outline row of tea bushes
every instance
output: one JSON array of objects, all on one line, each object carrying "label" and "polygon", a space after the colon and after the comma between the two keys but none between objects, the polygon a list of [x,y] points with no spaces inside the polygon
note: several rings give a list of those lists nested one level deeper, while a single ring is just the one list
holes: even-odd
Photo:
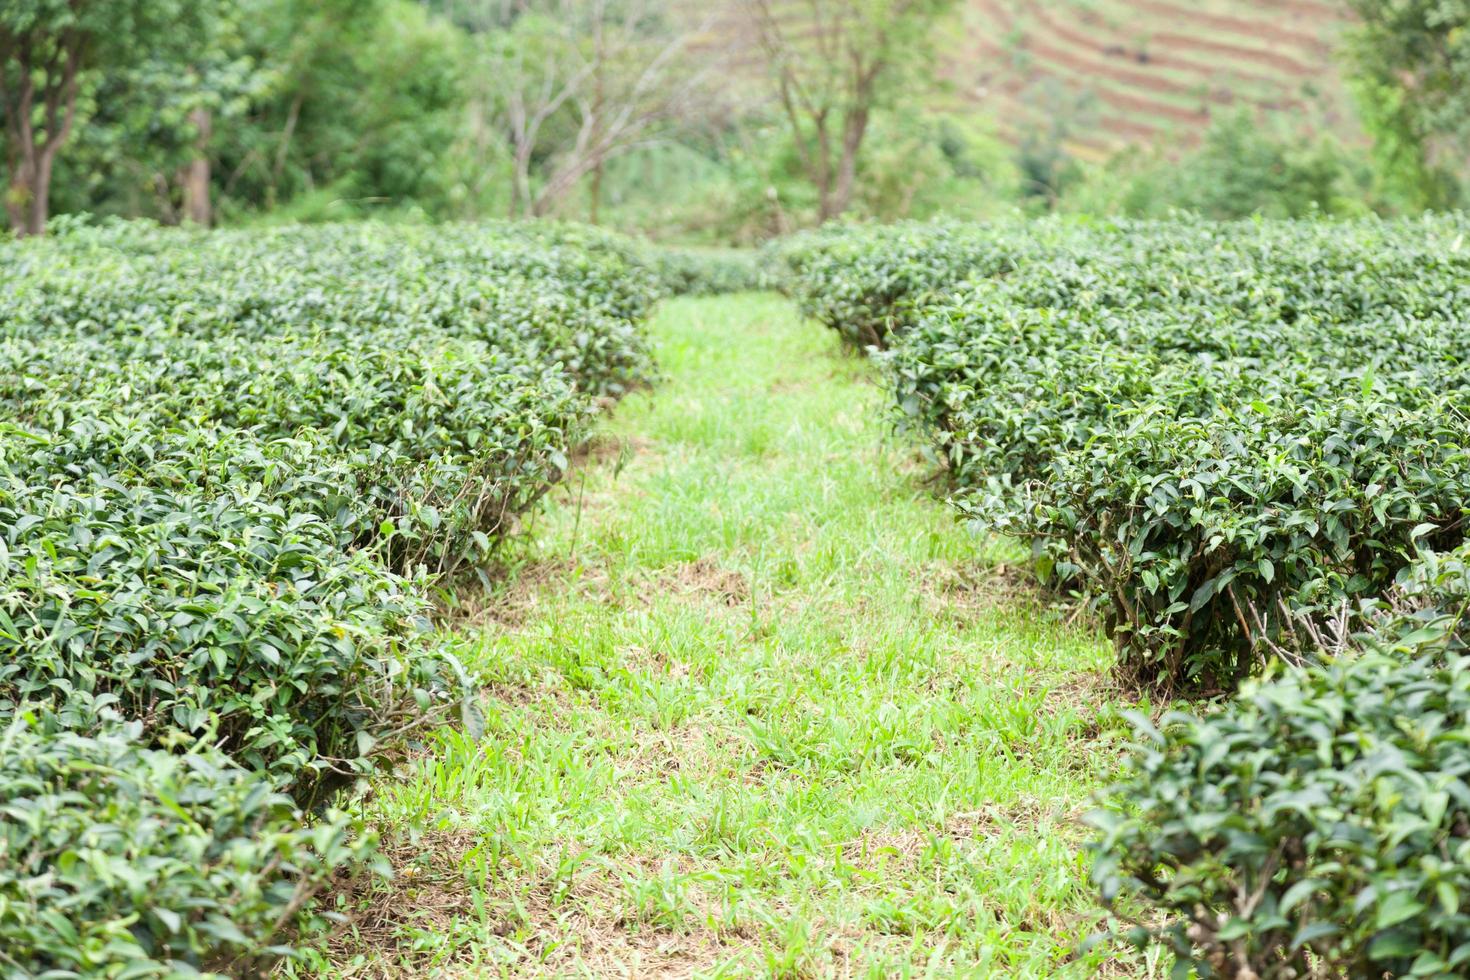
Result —
[{"label": "row of tea bushes", "polygon": [[10,975],[177,975],[198,970],[236,974],[267,964],[324,924],[311,899],[332,877],[370,862],[373,836],[356,819],[328,808],[334,792],[399,754],[416,733],[456,713],[473,721],[473,693],[461,667],[431,641],[429,592],[447,577],[482,568],[521,515],[562,475],[597,406],[649,380],[653,370],[640,325],[659,288],[631,245],[591,229],[509,226],[416,229],[359,226],[200,235],[118,225],[5,246],[0,315],[0,741],[0,779],[6,818],[0,829],[0,971]]},{"label": "row of tea bushes", "polygon": [[308,940],[328,924],[321,916],[302,914],[337,875],[374,865],[373,839],[355,819],[330,809],[305,824],[295,801],[278,790],[269,774],[245,769],[205,738],[159,748],[140,721],[124,722],[112,711],[73,701],[62,707],[29,704],[10,714],[0,732],[0,932],[0,971],[7,977],[147,977],[263,975],[293,944]]},{"label": "row of tea bushes", "polygon": [[879,348],[902,424],[921,433],[950,474],[954,502],[974,523],[1031,541],[1040,575],[1090,598],[1114,635],[1124,678],[1167,691],[1221,692],[1264,666],[1268,675],[1215,709],[1135,721],[1140,736],[1098,820],[1094,880],[1132,939],[1172,949],[1180,976],[1470,976],[1470,647],[1470,543],[1470,331],[1470,220],[1446,216],[1404,222],[1066,225],[905,227],[824,232],[788,246],[788,281],[807,310],[852,342]]},{"label": "row of tea bushes", "polygon": [[[331,498],[319,502],[318,515],[340,526],[349,544],[362,548],[380,539],[386,521],[393,529],[385,562],[401,572],[423,565],[436,574],[484,561],[501,529],[560,476],[571,442],[583,427],[595,403],[570,380],[563,365],[480,343],[431,336],[373,336],[365,332],[354,338],[92,338],[59,340],[30,355],[24,343],[0,344],[0,402],[23,427],[47,433],[46,452],[75,467],[152,470],[163,453],[183,484],[195,478],[194,459],[236,466],[263,444],[289,456],[280,466],[316,465],[281,447],[283,440],[308,440],[311,460],[333,461]],[[49,464],[34,450],[34,466],[44,471]]]},{"label": "row of tea bushes", "polygon": [[758,252],[710,248],[650,247],[647,252],[647,260],[667,294],[683,296],[708,296],[766,289],[770,286],[762,255]]},{"label": "row of tea bushes", "polygon": [[1120,673],[1131,682],[1168,689],[1228,689],[1266,657],[1294,616],[1330,614],[1381,594],[1421,548],[1450,549],[1463,539],[1470,498],[1470,423],[1462,408],[1470,377],[1464,314],[1470,307],[1470,248],[1461,248],[1470,221],[1447,217],[1413,222],[1074,225],[1055,222],[990,228],[947,226],[825,232],[791,248],[794,286],[805,305],[851,336],[828,292],[835,283],[848,309],[881,312],[884,362],[905,422],[922,433],[953,476],[955,502],[977,523],[1031,542],[1042,577],[1083,593],[1098,606],[1118,644]]},{"label": "row of tea bushes", "polygon": [[1022,279],[1014,298],[1028,306],[1165,310],[1179,306],[1246,311],[1259,319],[1293,321],[1317,308],[1336,309],[1340,315],[1369,315],[1375,311],[1421,318],[1451,312],[1464,298],[1465,283],[1457,275],[1467,261],[1461,236],[1470,224],[1461,216],[1443,216],[1412,221],[1298,222],[1110,221],[1047,220],[987,225],[939,222],[872,226],[830,226],[777,242],[771,249],[772,278],[797,301],[803,312],[859,346],[885,347],[912,325],[920,308],[970,282]]},{"label": "row of tea bushes", "polygon": [[1124,933],[1140,946],[1155,941],[1175,951],[1177,962],[1202,977],[1458,977],[1470,973],[1470,584],[1470,547],[1417,564],[1371,631],[1340,651],[1334,662],[1249,685],[1235,701],[1211,715],[1172,713],[1156,725],[1137,717],[1139,739],[1113,792],[1114,804],[1093,817],[1098,829],[1093,876],[1105,901],[1134,925]]},{"label": "row of tea bushes", "polygon": [[[892,333],[901,330],[909,315],[926,300],[943,295],[970,276],[1001,276],[1015,267],[1022,252],[1033,248],[1034,238],[1018,234],[1002,235],[974,225],[937,223],[848,227],[831,225],[771,245],[772,263],[778,268],[781,288],[795,298],[802,313],[839,332],[846,341],[858,347],[887,347]],[[1043,235],[1044,224],[1031,225],[1029,235]]]}]

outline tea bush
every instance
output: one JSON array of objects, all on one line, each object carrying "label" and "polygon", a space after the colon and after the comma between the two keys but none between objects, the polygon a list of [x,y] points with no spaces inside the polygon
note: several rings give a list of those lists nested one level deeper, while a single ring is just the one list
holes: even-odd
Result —
[{"label": "tea bush", "polygon": [[185,976],[206,972],[237,976],[255,974],[287,950],[286,944],[315,933],[328,924],[310,912],[312,897],[329,885],[332,875],[371,861],[372,837],[346,815],[328,811],[306,826],[291,799],[277,792],[270,777],[241,767],[207,742],[189,743],[184,751],[151,748],[140,721],[124,722],[106,708],[73,700],[60,710],[25,704],[0,729],[0,948],[0,971],[7,976]]},{"label": "tea bush", "polygon": [[[1470,506],[1470,427],[1463,410],[1470,374],[1463,320],[1470,307],[1470,253],[1464,250],[1466,219],[1449,216],[1405,222],[1134,222],[828,232],[794,249],[792,286],[823,319],[867,337],[881,321],[893,348],[882,355],[903,423],[922,432],[952,477],[956,504],[975,522],[1031,542],[1042,577],[1083,593],[1099,608],[1118,645],[1120,672],[1128,681],[1170,689],[1229,689],[1281,644],[1284,625],[1303,613],[1323,617],[1381,594],[1422,548],[1450,549],[1463,539]],[[836,304],[811,294],[833,280],[839,285]]]},{"label": "tea bush", "polygon": [[1256,320],[1292,322],[1323,307],[1342,320],[1379,313],[1418,317],[1453,314],[1466,299],[1463,215],[1411,220],[1209,222],[1187,219],[1160,221],[1096,221],[1064,218],[982,225],[945,222],[866,226],[833,226],[795,236],[771,248],[776,279],[806,313],[850,340],[886,347],[889,332],[903,333],[916,322],[915,312],[930,300],[952,296],[963,287],[985,280],[1014,287],[1008,294],[1022,307],[1068,310],[1193,309],[1213,319],[1221,313],[1249,311]]},{"label": "tea bush", "polygon": [[337,457],[359,504],[351,529],[356,545],[369,544],[386,520],[396,529],[390,565],[400,570],[423,564],[436,573],[483,561],[502,524],[527,508],[563,472],[573,439],[585,427],[594,404],[570,384],[560,364],[531,364],[525,355],[510,357],[478,341],[404,338],[396,347],[356,348],[332,337],[244,342],[231,338],[57,342],[37,356],[16,343],[0,359],[14,365],[0,385],[0,404],[8,404],[19,424],[57,429],[57,422],[123,416],[144,419],[152,429],[196,433],[201,422],[234,431],[249,430],[253,441],[309,437],[326,457]]},{"label": "tea bush", "polygon": [[648,250],[648,262],[655,272],[664,290],[671,295],[715,295],[764,289],[769,285],[757,253],[731,250],[660,247]]},{"label": "tea bush", "polygon": [[[334,867],[363,863],[372,839],[323,809],[333,791],[401,752],[409,738],[455,713],[474,720],[472,691],[461,667],[431,640],[429,593],[448,576],[482,568],[522,514],[563,475],[597,408],[654,376],[640,324],[660,289],[636,248],[612,235],[565,225],[414,229],[358,226],[208,234],[111,225],[0,247],[6,288],[0,292],[0,715],[26,719],[0,756],[0,778],[55,819],[0,848],[0,947],[16,971],[97,974],[257,969],[313,924],[309,897]],[[118,877],[109,868],[130,859],[142,861],[136,873]],[[81,909],[95,934],[68,924]],[[120,715],[72,710],[80,702]]]},{"label": "tea bush", "polygon": [[373,755],[375,736],[428,715],[460,685],[455,664],[425,646],[418,635],[426,606],[414,589],[364,553],[343,553],[333,531],[312,515],[290,511],[284,502],[243,488],[205,495],[127,483],[114,476],[93,473],[49,487],[0,476],[0,695],[9,700],[60,700],[75,692],[110,696],[127,717],[146,720],[151,731],[213,732],[217,744],[250,769],[271,772],[309,803],[323,774],[364,772]]},{"label": "tea bush", "polygon": [[908,313],[927,298],[943,294],[971,275],[1001,276],[1017,265],[1034,244],[1022,235],[997,235],[989,229],[955,223],[905,224],[886,226],[832,226],[799,235],[775,247],[774,259],[784,289],[796,299],[802,313],[839,332],[845,341],[859,347],[888,345],[890,332],[901,329]]},{"label": "tea bush", "polygon": [[1470,722],[1470,552],[1463,551],[1417,565],[1394,611],[1381,612],[1376,628],[1327,666],[1305,669],[1249,687],[1225,709],[1205,716],[1172,713],[1157,727],[1137,717],[1138,743],[1129,755],[1111,807],[1093,816],[1103,834],[1094,846],[1094,877],[1105,899],[1127,917],[1142,904],[1157,911],[1127,933],[1137,944],[1163,943],[1201,976],[1305,977],[1462,976],[1470,969],[1470,756],[1464,745]]}]

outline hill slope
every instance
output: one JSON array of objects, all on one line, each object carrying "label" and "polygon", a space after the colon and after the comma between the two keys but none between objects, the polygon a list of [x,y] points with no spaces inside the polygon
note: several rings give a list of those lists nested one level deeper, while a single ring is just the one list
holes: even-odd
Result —
[{"label": "hill slope", "polygon": [[1333,0],[967,0],[962,28],[947,50],[947,70],[962,100],[993,112],[1003,135],[1016,142],[1037,131],[1057,133],[1075,154],[1096,158],[1129,143],[1168,140],[1186,144],[1196,138],[1219,111],[1244,106],[1278,114],[1301,127],[1352,132],[1354,124],[1339,72],[1335,42],[1349,15],[1343,5]]}]

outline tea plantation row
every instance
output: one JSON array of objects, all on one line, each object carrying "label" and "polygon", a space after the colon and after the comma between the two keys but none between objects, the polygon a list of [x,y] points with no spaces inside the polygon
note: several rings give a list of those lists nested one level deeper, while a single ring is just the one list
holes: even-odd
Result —
[{"label": "tea plantation row", "polygon": [[1121,680],[1167,693],[1221,693],[1272,662],[1323,664],[1251,687],[1220,715],[1172,717],[1161,732],[1140,718],[1141,736],[1098,851],[1097,881],[1122,914],[1143,900],[1168,911],[1164,927],[1148,912],[1136,938],[1164,938],[1206,975],[1304,976],[1321,968],[1359,976],[1470,973],[1470,864],[1470,664],[1465,661],[1467,520],[1470,515],[1470,219],[1448,216],[1399,222],[1033,224],[989,227],[943,225],[821,231],[782,248],[786,284],[806,311],[856,344],[878,349],[902,424],[920,432],[950,473],[954,503],[972,523],[1030,542],[1039,576],[1090,601],[1115,640]]},{"label": "tea plantation row", "polygon": [[355,818],[329,808],[333,791],[399,753],[418,730],[474,707],[461,667],[432,643],[426,628],[432,590],[485,564],[522,514],[560,477],[598,406],[649,380],[652,366],[639,324],[658,294],[653,273],[618,240],[590,231],[549,226],[391,230],[370,226],[195,235],[116,226],[4,246],[5,287],[0,297],[0,719],[0,974],[151,976],[206,970],[238,975],[264,965],[323,924],[311,900],[334,876],[372,864],[373,839]]}]

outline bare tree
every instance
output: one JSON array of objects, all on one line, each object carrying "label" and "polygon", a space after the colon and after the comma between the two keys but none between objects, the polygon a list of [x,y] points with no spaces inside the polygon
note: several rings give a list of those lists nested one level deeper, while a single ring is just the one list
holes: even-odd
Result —
[{"label": "bare tree", "polygon": [[699,90],[699,73],[688,62],[690,40],[700,28],[659,0],[543,0],[525,7],[506,30],[485,32],[480,76],[484,90],[476,104],[502,114],[512,167],[511,215],[544,215],[552,212],[590,176],[589,217],[595,222],[599,215],[603,172],[609,160],[656,140],[660,126],[684,112]]},{"label": "bare tree", "polygon": [[925,67],[933,52],[932,37],[937,19],[951,4],[946,0],[737,0],[745,17],[746,33],[788,126],[800,160],[817,191],[820,220],[825,222],[844,213],[852,203],[861,151],[873,113],[904,68]]},{"label": "bare tree", "polygon": [[[520,29],[492,38],[492,51],[485,67],[485,82],[501,90],[512,163],[511,217],[540,213],[540,199],[532,185],[532,166],[537,150],[543,148],[543,128],[581,91],[592,70],[554,19],[526,27],[524,20]],[[534,30],[537,36],[531,39],[524,36]]]}]

